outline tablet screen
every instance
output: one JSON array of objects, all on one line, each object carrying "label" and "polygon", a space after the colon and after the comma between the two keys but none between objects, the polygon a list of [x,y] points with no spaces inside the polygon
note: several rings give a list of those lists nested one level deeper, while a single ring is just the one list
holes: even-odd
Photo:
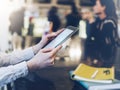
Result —
[{"label": "tablet screen", "polygon": [[47,45],[43,48],[54,48],[64,41],[65,40],[66,40],[68,36],[72,34],[74,31],[66,28],[63,32],[62,32],[53,40]]}]

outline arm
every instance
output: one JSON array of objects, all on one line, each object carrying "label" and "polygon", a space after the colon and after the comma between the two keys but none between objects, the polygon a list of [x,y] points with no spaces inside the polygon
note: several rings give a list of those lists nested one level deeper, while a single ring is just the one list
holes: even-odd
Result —
[{"label": "arm", "polygon": [[7,67],[1,67],[0,70],[0,86],[4,86],[4,85],[9,83],[17,79],[18,78],[26,76],[28,73],[28,68],[26,62],[22,62],[22,63],[16,65],[12,65]]},{"label": "arm", "polygon": [[6,54],[0,53],[0,66],[4,66],[13,65],[21,62],[26,61],[30,59],[34,56],[34,54],[33,50],[34,52],[33,48],[28,48],[22,51],[16,51],[9,54]]},{"label": "arm", "polygon": [[113,20],[108,20],[105,24],[103,28],[103,31],[105,31],[106,37],[106,44],[110,44],[114,45],[115,43],[115,34],[117,27],[117,26]]},{"label": "arm", "polygon": [[59,31],[55,33],[49,34],[43,37],[41,41],[39,43],[32,47],[24,50],[22,51],[16,51],[12,53],[8,54],[6,54],[0,53],[0,66],[4,66],[13,65],[24,61],[28,61],[29,59],[33,58],[34,54],[35,56],[47,42],[55,37],[64,30],[59,30]]},{"label": "arm", "polygon": [[43,49],[38,52],[38,55],[37,53],[35,57],[30,60],[26,62],[18,63],[20,64],[13,65],[6,67],[1,67],[0,70],[0,87],[17,79],[18,78],[26,76],[28,74],[28,70],[30,72],[35,72],[33,71],[38,70],[42,68],[46,68],[45,67],[53,65],[54,63],[55,54],[61,49],[61,46],[56,47],[58,48],[50,49]]}]

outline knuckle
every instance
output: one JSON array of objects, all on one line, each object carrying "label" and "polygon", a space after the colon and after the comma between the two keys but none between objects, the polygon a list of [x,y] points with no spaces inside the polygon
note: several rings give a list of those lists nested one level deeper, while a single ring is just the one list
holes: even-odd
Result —
[{"label": "knuckle", "polygon": [[53,56],[53,54],[51,52],[49,56],[51,59]]}]

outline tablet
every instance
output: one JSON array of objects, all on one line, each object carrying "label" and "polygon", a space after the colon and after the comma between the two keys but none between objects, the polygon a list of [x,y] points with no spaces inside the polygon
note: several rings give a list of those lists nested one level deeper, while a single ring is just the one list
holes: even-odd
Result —
[{"label": "tablet", "polygon": [[80,29],[76,28],[78,27],[69,26],[66,28],[57,36],[51,41],[46,45],[42,48],[54,48],[62,44],[67,40]]}]

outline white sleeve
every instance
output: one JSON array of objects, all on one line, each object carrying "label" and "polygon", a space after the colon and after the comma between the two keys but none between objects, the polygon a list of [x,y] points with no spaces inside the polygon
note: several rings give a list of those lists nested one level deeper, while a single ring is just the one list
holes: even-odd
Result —
[{"label": "white sleeve", "polygon": [[26,76],[28,73],[28,68],[26,62],[23,62],[16,65],[12,65],[7,67],[1,67],[0,70],[0,86],[6,85],[7,84],[17,79],[18,78]]},{"label": "white sleeve", "polygon": [[9,54],[2,54],[1,52],[0,57],[0,66],[5,66],[12,65],[25,61],[30,60],[34,55],[34,53],[32,47],[30,48],[28,48],[22,51],[16,51]]}]

